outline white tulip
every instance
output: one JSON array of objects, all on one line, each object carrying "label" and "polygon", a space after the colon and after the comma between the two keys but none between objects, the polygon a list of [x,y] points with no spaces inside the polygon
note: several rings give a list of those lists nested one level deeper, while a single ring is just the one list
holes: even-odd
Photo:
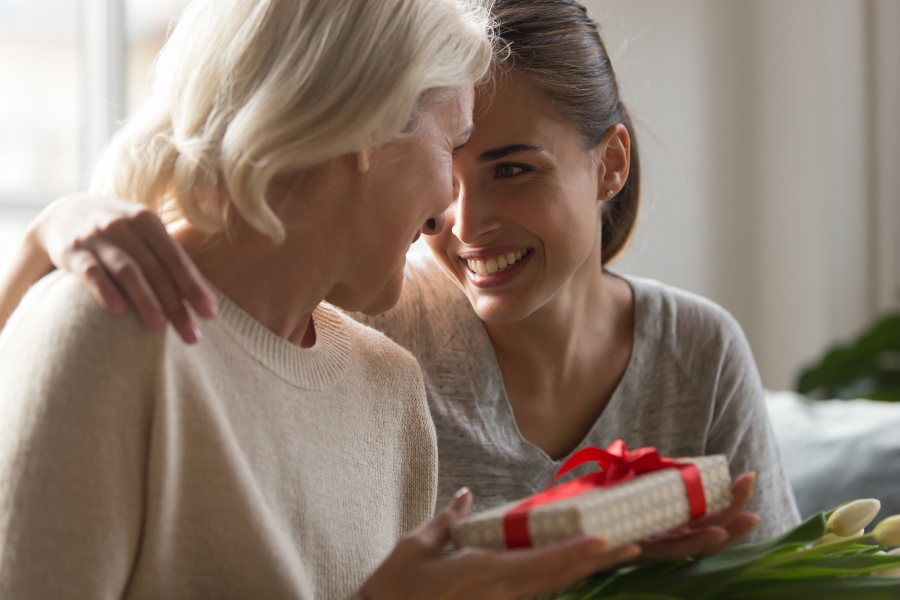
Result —
[{"label": "white tulip", "polygon": [[[872,573],[873,576],[890,577],[900,577],[900,567],[894,567],[894,568],[878,571]],[[887,552],[880,551],[875,553],[876,555],[895,556],[900,556],[900,548],[896,548],[892,550]]]},{"label": "white tulip", "polygon": [[881,508],[881,502],[876,499],[864,499],[851,502],[835,510],[828,520],[828,527],[829,531],[840,537],[848,537],[855,536],[860,529],[864,529],[875,517]]},{"label": "white tulip", "polygon": [[894,515],[883,520],[875,527],[873,534],[875,541],[882,546],[893,547],[900,546],[900,515]]}]

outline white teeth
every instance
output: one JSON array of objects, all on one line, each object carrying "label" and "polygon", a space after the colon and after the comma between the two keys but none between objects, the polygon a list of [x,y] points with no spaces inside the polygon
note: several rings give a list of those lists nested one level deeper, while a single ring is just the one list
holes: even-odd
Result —
[{"label": "white teeth", "polygon": [[[504,256],[502,255],[495,258],[491,258],[486,261],[471,259],[467,259],[467,263],[470,270],[480,276],[491,275],[509,268],[523,258],[523,250],[515,253],[511,252]],[[526,249],[524,255],[529,254]]]}]

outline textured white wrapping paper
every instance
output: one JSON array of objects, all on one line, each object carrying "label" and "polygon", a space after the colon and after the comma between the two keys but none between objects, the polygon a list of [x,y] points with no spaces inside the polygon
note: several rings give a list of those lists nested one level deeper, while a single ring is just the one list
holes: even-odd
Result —
[{"label": "textured white wrapping paper", "polygon": [[[562,541],[580,534],[606,538],[615,547],[662,533],[689,522],[691,514],[682,477],[676,469],[669,469],[640,476],[633,480],[607,489],[603,488],[560,501],[533,508],[528,516],[529,535],[535,547]],[[507,512],[523,501],[519,500],[460,520],[451,525],[451,537],[456,547],[477,546],[499,549],[506,549],[503,520]],[[731,483],[727,460],[724,454],[677,460],[696,464],[700,472],[707,503],[707,515],[729,506],[732,500]]]}]

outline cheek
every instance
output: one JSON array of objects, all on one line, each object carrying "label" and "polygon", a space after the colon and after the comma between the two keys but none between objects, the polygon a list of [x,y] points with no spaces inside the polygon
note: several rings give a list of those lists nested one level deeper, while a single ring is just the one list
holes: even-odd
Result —
[{"label": "cheek", "polygon": [[597,202],[584,187],[561,184],[556,188],[559,192],[552,195],[544,195],[533,202],[523,203],[521,207],[520,220],[526,228],[530,229],[540,238],[544,248],[545,257],[551,269],[559,273],[569,272],[573,264],[579,264],[584,261],[594,248],[596,237],[599,233],[598,206]]},{"label": "cheek", "polygon": [[435,236],[425,236],[426,243],[438,263],[449,267],[452,262],[450,245],[452,236],[451,230],[452,222],[449,211],[445,215],[446,222],[444,230],[439,234]]}]

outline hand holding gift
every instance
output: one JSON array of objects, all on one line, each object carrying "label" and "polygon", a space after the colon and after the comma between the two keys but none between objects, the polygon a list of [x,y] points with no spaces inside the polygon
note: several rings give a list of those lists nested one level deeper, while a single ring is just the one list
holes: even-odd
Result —
[{"label": "hand holding gift", "polygon": [[752,496],[756,478],[755,473],[749,472],[738,476],[732,484],[732,503],[724,509],[660,535],[649,538],[640,542],[642,549],[642,560],[653,560],[663,562],[676,562],[688,557],[711,556],[734,544],[751,531],[760,521],[760,517],[754,513],[744,512]]},{"label": "hand holding gift", "polygon": [[596,536],[608,540],[612,547],[662,535],[644,544],[653,559],[678,560],[689,555],[713,553],[742,536],[758,522],[758,517],[742,512],[752,494],[753,474],[742,476],[736,483],[733,496],[727,461],[722,455],[676,460],[661,458],[653,447],[629,452],[622,441],[617,441],[606,450],[587,448],[576,453],[562,467],[551,484],[581,465],[596,461],[601,470],[565,483],[523,501],[506,505],[454,523],[450,533],[457,546],[479,546],[499,549],[549,545],[580,535]]},{"label": "hand holding gift", "polygon": [[397,598],[408,600],[515,600],[553,592],[595,572],[612,568],[635,558],[641,551],[636,545],[627,545],[612,550],[605,540],[583,537],[547,547],[526,549],[515,552],[499,552],[491,549],[471,548],[446,556],[444,550],[450,536],[449,527],[453,521],[467,515],[471,504],[471,493],[463,488],[451,504],[427,524],[401,541],[394,551],[365,584],[358,595],[364,600],[389,600]]},{"label": "hand holding gift", "polygon": [[[636,545],[626,544],[613,548],[610,542],[582,531],[573,533],[570,538],[543,543],[543,538],[532,548],[522,547],[507,553],[501,547],[468,547],[449,556],[444,555],[444,547],[454,530],[470,522],[480,523],[482,515],[466,520],[472,496],[465,490],[428,524],[402,541],[395,551],[366,584],[360,594],[365,600],[398,597],[434,600],[455,598],[500,600],[523,598],[550,592],[592,573],[621,566],[641,553]],[[564,465],[559,476],[589,461],[599,461],[604,471],[555,488],[557,495],[567,496],[583,488],[594,492],[599,481],[608,489],[662,471],[670,471],[663,479],[673,479],[685,511],[696,514],[698,520],[642,544],[648,559],[680,560],[690,556],[714,553],[743,535],[757,523],[758,517],[742,512],[751,497],[754,479],[752,473],[741,476],[729,491],[728,471],[723,457],[700,461],[702,468],[690,461],[680,463],[660,458],[652,448],[629,452],[620,441],[608,450],[590,449],[580,452]],[[514,503],[520,510],[508,512],[525,516],[525,531],[519,521],[517,535],[528,537],[519,546],[531,545],[527,521],[530,506],[555,499],[542,496],[540,502]],[[650,479],[651,488],[659,487]]]}]

